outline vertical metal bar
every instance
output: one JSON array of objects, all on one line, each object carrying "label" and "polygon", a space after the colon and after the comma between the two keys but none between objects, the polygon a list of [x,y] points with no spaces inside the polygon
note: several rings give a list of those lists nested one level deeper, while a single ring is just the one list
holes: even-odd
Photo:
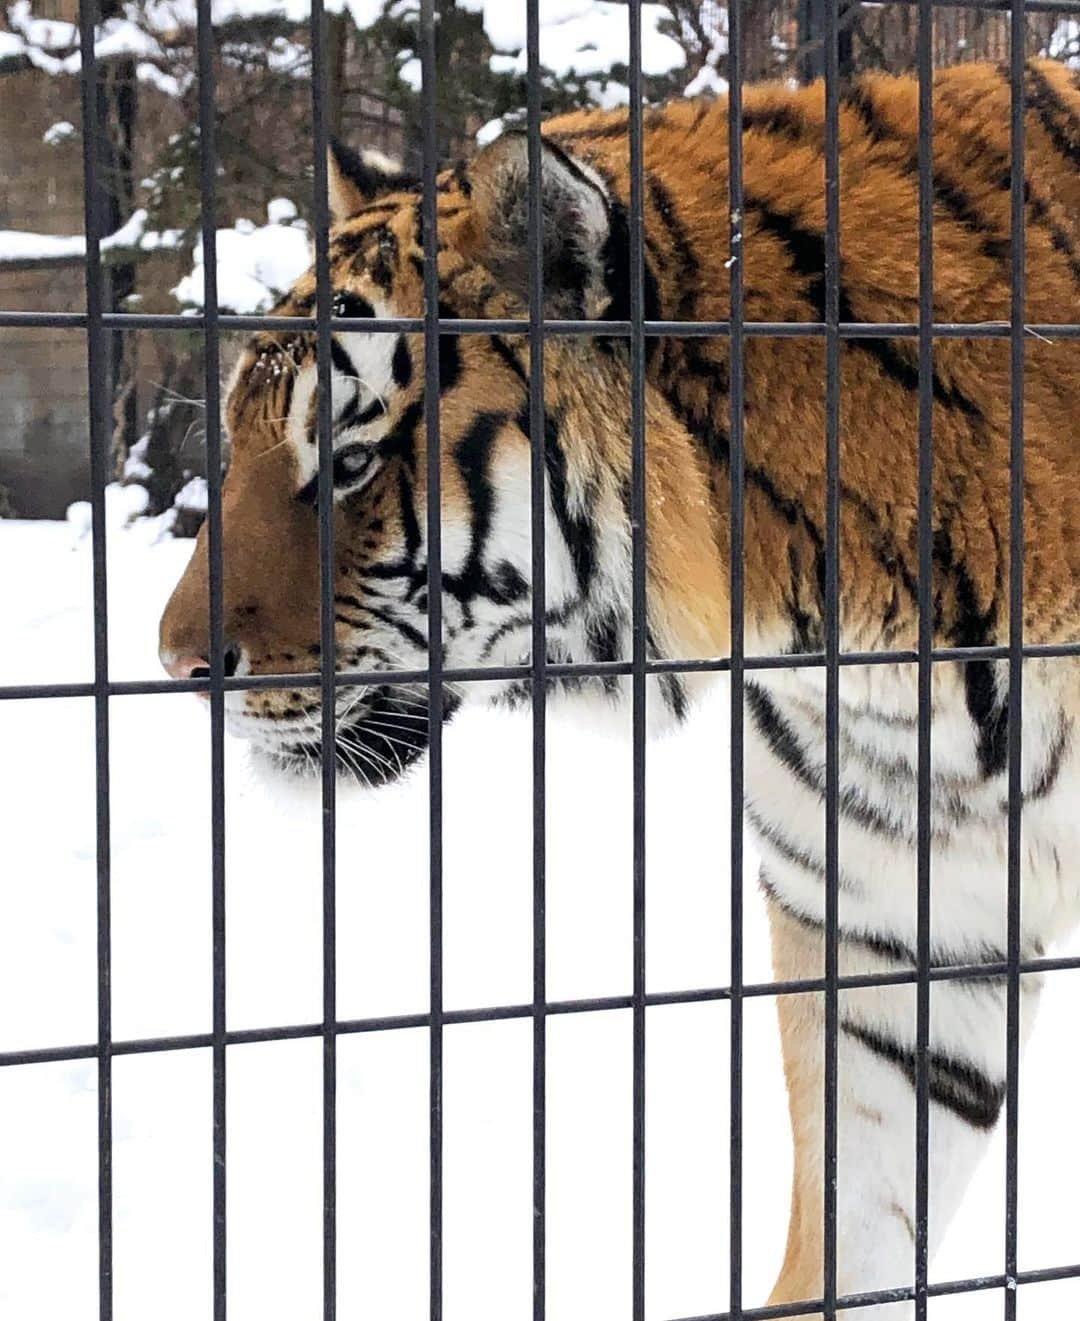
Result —
[{"label": "vertical metal bar", "polygon": [[731,494],[730,561],[730,831],[731,938],[729,1220],[730,1256],[729,1310],[732,1321],[739,1321],[742,1314],[742,1241],[743,1224],[742,1183],[743,1105],[742,1080],[743,1020],[743,943],[744,623],[744,287],[742,248],[743,206],[742,82],[743,78],[742,24],[742,0],[729,0],[729,177],[730,399],[730,472]]},{"label": "vertical metal bar", "polygon": [[630,260],[631,480],[632,580],[632,767],[633,936],[632,1183],[632,1321],[645,1321],[645,1177],[646,879],[645,848],[646,823],[645,774],[647,608],[645,374],[644,296],[644,171],[641,0],[629,0]]},{"label": "vertical metal bar", "polygon": [[1010,17],[1011,153],[1010,181],[1011,289],[1010,326],[1010,469],[1008,761],[1007,920],[1006,1073],[1006,1195],[1004,1315],[1007,1321],[1015,1321],[1017,1308],[1018,1152],[1020,1021],[1021,895],[1022,717],[1022,685],[1024,530],[1023,487],[1024,478],[1025,256],[1025,20],[1022,0],[1013,0]]},{"label": "vertical metal bar", "polygon": [[442,1104],[443,1064],[442,724],[443,708],[442,673],[443,669],[439,402],[439,291],[436,181],[438,165],[436,78],[436,29],[434,0],[421,0],[420,21],[422,80],[422,213],[424,264],[425,399],[428,569],[428,712],[430,735],[429,766],[430,1079],[430,1321],[439,1321],[442,1315],[443,1133]]},{"label": "vertical metal bar", "polygon": [[93,583],[97,928],[98,1188],[99,1254],[98,1269],[99,1321],[111,1321],[113,1311],[111,935],[110,752],[105,487],[109,477],[109,445],[108,352],[103,322],[104,292],[100,257],[101,215],[100,141],[104,128],[98,115],[95,37],[98,13],[97,0],[81,0],[79,15],[81,62],[80,84],[83,127],[84,207],[86,242],[85,266]]},{"label": "vertical metal bar", "polygon": [[527,231],[530,262],[529,342],[530,362],[531,520],[532,632],[531,648],[533,855],[533,1320],[542,1321],[546,1313],[546,682],[546,540],[545,517],[546,483],[544,369],[544,277],[542,229],[543,147],[541,138],[542,90],[539,59],[539,0],[527,0],[527,121],[529,172]]},{"label": "vertical metal bar", "polygon": [[919,257],[918,426],[918,568],[917,877],[915,1120],[915,1215],[914,1276],[916,1321],[927,1321],[929,1237],[929,1083],[931,915],[931,745],[933,614],[932,598],[933,496],[933,225],[934,203],[933,160],[933,0],[919,0],[917,52],[918,90]]},{"label": "vertical metal bar", "polygon": [[213,1305],[215,1321],[225,1321],[227,1276],[226,1159],[226,985],[225,888],[223,552],[221,500],[222,474],[220,420],[220,349],[218,324],[214,41],[210,0],[197,0],[197,56],[199,93],[201,235],[204,267],[204,368],[209,584],[209,640],[211,756],[212,1055],[213,1262]]},{"label": "vertical metal bar", "polygon": [[312,0],[311,12],[316,308],[317,415],[319,549],[321,773],[323,918],[322,930],[323,980],[323,1321],[333,1321],[336,1314],[336,767],[336,702],[335,579],[331,343],[332,294],[329,258],[327,40],[324,0]]},{"label": "vertical metal bar", "polygon": [[826,472],[825,629],[826,688],[825,845],[825,1045],[824,1078],[825,1130],[824,1134],[823,1289],[825,1321],[836,1317],[837,1273],[838,1058],[838,936],[839,658],[840,633],[839,600],[840,367],[839,304],[840,283],[840,214],[838,0],[826,0],[824,30],[825,104],[824,142],[825,172]]}]

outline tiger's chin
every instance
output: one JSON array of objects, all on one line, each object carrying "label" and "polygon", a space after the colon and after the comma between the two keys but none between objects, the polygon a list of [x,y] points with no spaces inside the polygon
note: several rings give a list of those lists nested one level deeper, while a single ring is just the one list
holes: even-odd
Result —
[{"label": "tiger's chin", "polygon": [[[375,689],[353,716],[338,717],[333,760],[338,780],[374,790],[403,779],[427,752],[430,742],[426,704],[412,695],[402,696],[389,689]],[[270,743],[256,739],[250,749],[257,764],[274,775],[295,780],[318,780],[323,772],[323,743],[318,737],[295,740],[284,739]],[[455,712],[460,702],[452,693],[444,693],[443,718],[445,724]]]}]

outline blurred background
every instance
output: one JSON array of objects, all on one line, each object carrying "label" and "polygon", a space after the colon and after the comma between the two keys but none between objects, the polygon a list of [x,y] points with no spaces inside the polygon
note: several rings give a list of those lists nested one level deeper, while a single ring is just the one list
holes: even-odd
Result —
[{"label": "blurred background", "polygon": [[[194,0],[104,0],[98,43],[98,116],[108,129],[101,144],[99,207],[108,311],[173,312],[199,309],[202,290]],[[310,55],[307,0],[215,0],[220,298],[223,311],[263,312],[308,264],[312,181]],[[86,303],[82,262],[84,220],[77,0],[17,0],[0,10],[0,308],[11,311],[74,311]],[[115,481],[133,487],[122,503],[132,514],[163,517],[173,535],[192,535],[204,513],[200,334],[125,331],[110,336],[109,363]],[[86,360],[83,331],[6,327],[0,340],[0,517],[57,518],[89,492]],[[418,0],[329,0],[329,104],[332,132],[353,145],[377,147],[417,165],[419,157]],[[467,155],[524,112],[524,0],[439,0],[439,144],[445,160]],[[541,54],[547,114],[582,105],[615,105],[627,100],[627,6],[614,0],[541,0]],[[727,68],[727,9],[715,0],[669,0],[643,6],[645,83],[650,100],[724,94]],[[823,0],[744,0],[747,78],[809,81],[820,72]],[[841,59],[844,76],[868,68],[903,71],[914,64],[917,20],[914,4],[841,2]],[[1008,15],[985,1],[977,7],[941,7],[935,19],[934,50],[938,65],[1008,55]],[[1080,24],[1061,8],[1029,15],[1030,53],[1080,61]]]}]

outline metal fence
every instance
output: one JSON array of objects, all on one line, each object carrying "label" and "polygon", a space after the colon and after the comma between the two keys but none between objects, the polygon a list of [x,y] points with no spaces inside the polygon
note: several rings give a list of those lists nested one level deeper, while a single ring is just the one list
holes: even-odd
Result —
[{"label": "metal fence", "polygon": [[[548,1016],[627,1008],[633,1015],[633,1321],[644,1321],[646,1010],[661,1004],[727,1001],[731,1014],[730,1291],[727,1310],[695,1321],[777,1318],[911,1300],[921,1321],[933,1296],[1000,1290],[1007,1321],[1016,1317],[1019,1285],[1080,1277],[1080,1264],[1020,1273],[1017,1263],[1019,1017],[1021,973],[1080,967],[1080,958],[1022,960],[1020,930],[1022,658],[1080,656],[1080,644],[1025,646],[1023,636],[1024,356],[1027,333],[1080,339],[1080,324],[1025,326],[1024,66],[1026,9],[1011,7],[1011,318],[1009,323],[937,324],[933,321],[932,7],[956,0],[913,0],[919,19],[919,316],[915,324],[841,322],[839,216],[840,0],[823,3],[826,179],[825,314],[823,322],[753,323],[745,321],[742,264],[730,264],[730,321],[705,323],[645,320],[644,189],[640,0],[626,0],[630,39],[630,315],[627,321],[551,321],[542,316],[539,0],[528,0],[528,83],[530,314],[527,321],[439,320],[436,224],[436,2],[421,2],[424,132],[423,205],[425,313],[422,319],[359,320],[333,316],[329,268],[325,0],[311,2],[317,295],[314,318],[219,316],[217,297],[212,0],[198,0],[202,214],[206,277],[205,312],[199,317],[105,313],[98,175],[94,3],[80,14],[87,251],[85,313],[0,312],[0,326],[85,329],[89,368],[93,538],[94,682],[11,686],[0,689],[0,700],[92,696],[96,715],[98,1037],[94,1043],[0,1053],[0,1066],[96,1058],[98,1070],[99,1306],[102,1321],[113,1316],[111,1071],[114,1056],[209,1046],[213,1061],[213,1316],[226,1318],[226,1076],[230,1045],[306,1037],[323,1039],[324,1318],[336,1316],[336,1041],[341,1034],[427,1027],[430,1041],[430,1316],[442,1317],[442,1092],[444,1031],[454,1024],[529,1018],[533,1023],[534,1319],[545,1316],[545,1047]],[[426,353],[429,665],[419,671],[226,676],[223,632],[222,483],[219,370],[222,330],[312,329],[317,337],[321,656],[334,655],[331,392],[331,336],[334,330],[424,334]],[[108,338],[112,330],[192,330],[204,334],[211,638],[209,677],[178,681],[111,682],[106,617],[105,490],[110,468],[109,401],[106,394]],[[163,692],[208,692],[211,720],[213,1003],[210,1033],[114,1041],[111,1027],[109,698]],[[227,690],[318,687],[322,703],[323,1019],[316,1023],[234,1031],[226,1023],[224,696]],[[430,730],[430,1009],[421,1014],[339,1021],[336,1008],[334,695],[338,688],[390,682],[426,684]],[[495,332],[527,334],[530,342],[533,608],[531,662],[523,666],[447,669],[441,655],[439,335]],[[534,997],[529,1003],[444,1011],[442,965],[442,724],[444,684],[526,680],[532,695]],[[544,341],[549,334],[619,335],[629,342],[631,370],[633,646],[629,662],[550,663],[545,648]],[[545,717],[548,680],[575,675],[632,677],[633,820],[633,982],[631,995],[548,1002],[545,969]],[[649,337],[725,336],[730,342],[731,535],[731,654],[706,660],[652,660],[646,651],[645,351]],[[649,994],[645,974],[645,707],[647,675],[706,671],[730,674],[730,875],[732,938],[730,982],[713,988]],[[821,654],[746,656],[744,646],[744,353],[748,336],[811,336],[825,341],[826,643]],[[823,979],[749,984],[743,978],[743,694],[748,670],[822,668],[825,676],[826,959]],[[764,1307],[743,1305],[742,1030],[745,1000],[808,992],[825,995],[824,1289],[821,1298]],[[841,652],[839,619],[840,351],[845,338],[916,338],[919,361],[918,647],[900,652]],[[918,672],[918,959],[914,971],[841,977],[838,968],[839,681],[842,666],[914,665]],[[1007,646],[934,647],[932,602],[933,342],[941,337],[1008,338],[1011,348],[1009,640]],[[905,984],[917,986],[915,1245],[911,1285],[849,1296],[837,1296],[837,1089],[838,995],[846,988]],[[934,969],[930,954],[931,675],[934,663],[1008,660],[1008,941],[1006,962]],[[930,985],[935,980],[998,977],[1007,981],[1006,1208],[1000,1273],[931,1284],[928,1275]],[[732,246],[742,240],[742,4],[730,8],[729,207]],[[1025,8],[1080,15],[1080,3],[1048,0]]]}]

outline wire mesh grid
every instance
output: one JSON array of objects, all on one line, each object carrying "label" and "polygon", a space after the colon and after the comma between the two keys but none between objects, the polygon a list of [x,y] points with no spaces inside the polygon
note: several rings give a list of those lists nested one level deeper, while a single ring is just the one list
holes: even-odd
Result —
[{"label": "wire mesh grid", "polygon": [[[1080,1278],[1080,1263],[1022,1273],[1017,1264],[1019,1023],[1021,974],[1080,968],[1080,957],[1022,959],[1020,932],[1022,658],[1080,657],[1080,644],[1023,644],[1024,357],[1027,336],[1080,338],[1080,324],[1025,325],[1024,73],[1026,11],[1075,12],[1064,0],[1010,7],[1011,320],[969,324],[933,322],[933,10],[955,0],[918,0],[919,315],[916,323],[853,323],[840,320],[839,0],[825,3],[825,316],[823,322],[746,322],[742,262],[730,263],[730,320],[715,323],[646,318],[641,0],[629,0],[630,314],[628,320],[558,320],[543,316],[540,0],[527,0],[527,80],[529,319],[448,321],[440,316],[437,270],[436,0],[421,0],[424,318],[351,318],[332,315],[329,251],[325,5],[311,0],[316,296],[314,317],[233,316],[218,313],[214,141],[214,38],[210,0],[196,0],[205,309],[196,317],[104,312],[98,198],[96,4],[90,0],[80,10],[86,242],[86,313],[0,312],[0,325],[85,329],[88,358],[93,550],[94,674],[92,682],[0,686],[0,701],[90,696],[95,709],[98,1033],[96,1042],[3,1052],[2,1067],[81,1059],[98,1061],[99,1314],[113,1317],[111,1071],[114,1056],[211,1047],[213,1064],[213,1303],[215,1321],[226,1321],[227,1164],[226,1095],[229,1046],[315,1037],[323,1039],[323,1316],[336,1317],[336,1042],[342,1035],[426,1027],[430,1043],[430,1316],[442,1317],[442,1068],[446,1026],[527,1018],[533,1024],[533,1317],[541,1321],[545,1307],[546,1023],[551,1016],[624,1009],[632,1012],[632,1318],[645,1318],[645,1149],[647,1009],[664,1005],[726,1000],[730,1006],[730,1289],[727,1309],[693,1321],[824,1315],[910,1299],[921,1321],[932,1297],[1001,1290],[1007,1321],[1016,1316],[1019,1285]],[[429,665],[423,670],[336,672],[331,664],[307,674],[226,676],[223,619],[220,334],[280,327],[314,330],[317,342],[321,657],[334,656],[331,335],[344,330],[425,336],[426,373]],[[105,519],[109,456],[106,337],[113,329],[193,330],[204,334],[208,495],[210,650],[207,678],[118,682],[109,680]],[[212,1031],[114,1042],[111,1024],[109,702],[114,695],[207,692],[211,745]],[[323,1015],[321,1021],[237,1031],[226,1022],[224,702],[226,692],[287,687],[320,689],[322,717]],[[425,684],[430,722],[430,1004],[428,1012],[344,1020],[337,1018],[334,715],[337,690],[391,682]],[[530,348],[532,643],[530,662],[518,666],[444,668],[442,650],[439,464],[439,337],[497,332],[527,335]],[[532,715],[533,998],[528,1002],[446,1011],[442,983],[442,722],[445,684],[528,680]],[[629,661],[562,663],[548,660],[545,628],[544,347],[547,336],[600,334],[627,339],[631,372],[632,655]],[[546,699],[549,679],[629,675],[632,695],[633,817],[633,974],[631,994],[552,1001],[546,991]],[[730,366],[730,653],[707,659],[653,659],[646,654],[645,364],[648,339],[665,336],[728,338]],[[646,679],[672,672],[730,674],[730,876],[732,949],[728,985],[649,993],[645,968]],[[825,649],[819,653],[747,656],[744,641],[744,363],[747,338],[806,336],[825,342]],[[744,676],[756,670],[823,669],[825,680],[825,976],[754,984],[743,979]],[[742,1033],[746,999],[821,992],[825,1005],[824,1279],[822,1297],[762,1307],[743,1304]],[[840,633],[840,354],[845,339],[914,338],[918,347],[919,632],[914,650],[842,652]],[[839,687],[844,666],[915,665],[918,673],[917,961],[914,970],[844,976],[839,972]],[[938,338],[1007,338],[1010,346],[1010,638],[1005,646],[934,647],[932,605],[933,345]],[[916,987],[915,1230],[911,1285],[846,1296],[837,1292],[837,1003],[841,990],[902,985]],[[931,960],[931,677],[936,663],[1008,660],[1008,943],[1005,961],[934,967]],[[1002,1270],[999,1274],[932,1283],[928,1279],[930,987],[933,983],[1004,978],[1007,989],[1006,1200]],[[743,2],[734,0],[729,11],[729,218],[732,252],[743,239]]]}]

